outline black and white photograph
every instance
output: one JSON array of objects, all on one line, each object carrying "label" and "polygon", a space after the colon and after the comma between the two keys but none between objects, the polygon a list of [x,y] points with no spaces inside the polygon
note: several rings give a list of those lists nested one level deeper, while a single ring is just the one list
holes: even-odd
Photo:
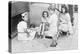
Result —
[{"label": "black and white photograph", "polygon": [[9,37],[8,35],[9,43],[9,52],[14,53],[19,53],[34,52],[50,51],[65,50],[71,50],[78,49],[78,5],[74,4],[62,4],[50,3],[40,2],[36,2],[20,1],[10,1],[8,2],[9,12]]}]

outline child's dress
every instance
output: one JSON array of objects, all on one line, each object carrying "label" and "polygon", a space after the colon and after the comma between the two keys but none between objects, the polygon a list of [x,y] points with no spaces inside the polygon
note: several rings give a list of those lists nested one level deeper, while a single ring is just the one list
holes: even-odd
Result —
[{"label": "child's dress", "polygon": [[67,12],[65,15],[61,15],[61,17],[60,18],[62,22],[60,24],[59,29],[66,32],[69,31],[69,33],[73,33],[72,26],[70,18],[70,16]]},{"label": "child's dress", "polygon": [[17,26],[18,36],[18,40],[26,40],[27,39],[27,35],[28,35],[25,31],[27,28],[27,23],[24,21],[23,21],[19,22],[19,24]]},{"label": "child's dress", "polygon": [[27,23],[24,21],[23,21],[19,22],[19,24],[17,25],[18,35],[18,40],[32,40],[34,37],[36,32],[31,30],[27,28]]}]

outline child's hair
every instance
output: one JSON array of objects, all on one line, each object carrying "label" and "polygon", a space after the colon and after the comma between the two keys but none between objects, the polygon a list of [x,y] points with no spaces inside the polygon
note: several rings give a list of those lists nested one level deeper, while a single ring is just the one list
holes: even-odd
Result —
[{"label": "child's hair", "polygon": [[[48,8],[49,12],[50,10],[55,11],[56,5],[57,4],[50,4],[50,6]],[[54,9],[53,7],[54,5]]]},{"label": "child's hair", "polygon": [[44,17],[44,13],[47,13],[47,18],[49,15],[48,11],[43,11],[42,13],[42,17]]},{"label": "child's hair", "polygon": [[67,7],[64,5],[61,7],[61,13],[63,13],[62,10],[63,7],[65,9],[65,13],[69,12],[68,11]]},{"label": "child's hair", "polygon": [[35,25],[34,24],[30,24],[30,28],[35,28]]}]

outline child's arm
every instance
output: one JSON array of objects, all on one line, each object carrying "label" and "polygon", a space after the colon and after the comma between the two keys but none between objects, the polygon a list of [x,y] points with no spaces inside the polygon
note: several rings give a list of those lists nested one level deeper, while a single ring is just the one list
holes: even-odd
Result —
[{"label": "child's arm", "polygon": [[25,27],[24,32],[28,34],[29,37],[29,32],[27,28],[26,29]]}]

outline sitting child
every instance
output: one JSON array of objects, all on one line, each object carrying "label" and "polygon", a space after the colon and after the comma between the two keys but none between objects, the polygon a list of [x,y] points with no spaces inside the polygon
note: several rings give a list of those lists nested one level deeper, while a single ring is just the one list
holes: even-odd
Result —
[{"label": "sitting child", "polygon": [[31,33],[35,33],[34,34],[36,33],[34,32],[29,28],[28,27],[28,12],[23,13],[21,14],[23,21],[20,21],[17,26],[18,36],[18,40],[32,40],[34,37],[35,36]]},{"label": "sitting child", "polygon": [[49,13],[47,11],[43,11],[42,14],[42,18],[41,19],[42,21],[40,25],[40,33],[39,34],[41,37],[42,39],[44,36],[44,32],[48,30],[49,25],[48,21]]}]

